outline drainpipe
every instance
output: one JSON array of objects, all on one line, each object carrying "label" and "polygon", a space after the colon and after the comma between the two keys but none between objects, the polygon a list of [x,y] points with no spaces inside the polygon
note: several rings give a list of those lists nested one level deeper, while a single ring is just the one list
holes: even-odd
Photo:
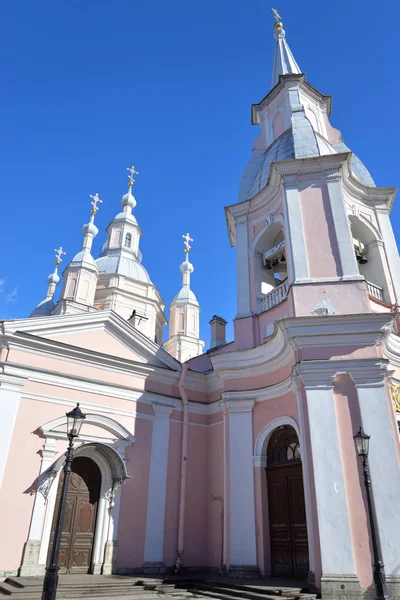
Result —
[{"label": "drainpipe", "polygon": [[189,410],[188,401],[184,385],[188,369],[188,365],[182,365],[182,370],[179,385],[179,389],[183,405],[183,420],[182,443],[181,468],[180,502],[179,513],[178,536],[178,543],[175,567],[175,575],[179,572],[182,563],[184,550],[184,527],[186,503],[187,454],[188,434],[188,420]]}]

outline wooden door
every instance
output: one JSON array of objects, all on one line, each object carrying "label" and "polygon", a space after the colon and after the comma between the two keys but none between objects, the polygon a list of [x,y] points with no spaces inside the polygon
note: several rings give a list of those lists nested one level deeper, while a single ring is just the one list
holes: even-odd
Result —
[{"label": "wooden door", "polygon": [[[99,468],[91,459],[84,457],[78,457],[73,461],[67,495],[61,540],[59,557],[60,573],[90,573],[97,508],[100,493],[101,475]],[[49,548],[50,553],[54,536],[54,530],[59,507],[63,478],[63,473],[61,473],[58,489]]]},{"label": "wooden door", "polygon": [[284,426],[272,435],[268,451],[268,466],[266,472],[267,476],[270,531],[271,561],[271,574],[277,576],[287,576],[306,577],[309,569],[308,543],[302,471],[298,440],[295,432],[290,426]]}]

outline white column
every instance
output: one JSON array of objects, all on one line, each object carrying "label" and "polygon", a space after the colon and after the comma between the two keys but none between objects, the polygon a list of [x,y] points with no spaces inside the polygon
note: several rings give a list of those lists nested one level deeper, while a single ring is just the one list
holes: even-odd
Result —
[{"label": "white column", "polygon": [[400,575],[400,540],[398,522],[398,507],[400,495],[400,474],[395,437],[389,411],[391,410],[386,395],[385,371],[378,369],[374,370],[370,369],[364,374],[360,373],[355,374],[351,373],[357,387],[362,425],[365,433],[371,436],[368,457],[372,490],[374,500],[378,530],[386,574],[395,575]]},{"label": "white column", "polygon": [[251,315],[250,300],[249,260],[248,243],[248,233],[247,216],[240,216],[236,221],[236,266],[237,288],[237,294],[238,310],[236,318],[246,317]]},{"label": "white column", "polygon": [[169,447],[170,422],[169,417],[173,410],[171,406],[153,403],[153,407],[155,415],[153,422],[149,484],[149,488],[147,518],[144,561],[145,563],[163,563],[163,552],[166,494]]},{"label": "white column", "polygon": [[341,183],[340,173],[326,174],[326,180],[335,230],[336,237],[341,264],[342,276],[347,279],[352,278],[363,279],[360,275],[355,254],[351,232],[347,213],[344,201]]},{"label": "white column", "polygon": [[43,566],[39,566],[39,557],[45,514],[47,497],[55,477],[46,477],[46,472],[53,462],[56,455],[56,439],[46,438],[42,453],[42,460],[38,484],[36,492],[32,518],[27,542],[25,544],[20,574],[22,576],[35,576],[43,573]]},{"label": "white column", "polygon": [[289,260],[289,265],[291,268],[291,283],[309,279],[308,265],[300,203],[299,192],[296,183],[296,177],[284,177],[285,197],[284,207],[285,229],[285,244],[288,250],[286,254]]},{"label": "white column", "polygon": [[306,391],[306,404],[308,415],[316,497],[322,566],[322,575],[354,575],[355,570],[348,510],[335,407],[332,380],[335,374],[304,372],[307,367],[300,366],[300,375]]},{"label": "white column", "polygon": [[379,224],[384,242],[384,246],[387,258],[388,265],[390,272],[396,297],[397,304],[400,305],[400,263],[398,250],[391,223],[388,209],[377,209],[376,212]]},{"label": "white column", "polygon": [[0,375],[0,405],[1,409],[0,428],[0,490],[2,483],[14,429],[21,394],[21,390],[27,378],[3,374]]},{"label": "white column", "polygon": [[226,399],[226,404],[229,415],[229,441],[230,463],[230,542],[231,546],[230,559],[231,566],[257,567],[256,540],[255,515],[254,475],[253,464],[253,436],[252,413],[255,399],[235,400]]}]

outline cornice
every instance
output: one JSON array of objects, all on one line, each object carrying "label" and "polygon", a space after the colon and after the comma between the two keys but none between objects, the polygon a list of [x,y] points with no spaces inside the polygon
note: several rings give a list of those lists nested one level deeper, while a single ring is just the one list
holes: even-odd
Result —
[{"label": "cornice", "polygon": [[322,361],[302,361],[296,365],[295,372],[300,378],[306,389],[333,389],[335,376],[339,374],[349,374],[358,388],[363,387],[374,387],[381,386],[388,373],[388,361],[384,359],[357,359]]},{"label": "cornice", "polygon": [[367,313],[365,314],[294,317],[282,319],[275,322],[275,329],[273,335],[263,344],[254,348],[210,356],[211,361],[216,375],[225,380],[252,377],[263,374],[267,374],[277,369],[294,362],[296,349],[340,346],[340,347],[377,345],[383,341],[391,330],[395,315],[388,313]]},{"label": "cornice", "polygon": [[127,359],[118,359],[103,353],[77,347],[61,341],[43,338],[46,335],[101,330],[105,331],[112,335],[122,343],[144,357],[148,363],[154,362],[153,366],[164,370],[169,369],[179,373],[181,369],[180,363],[159,346],[113,311],[106,310],[82,314],[62,315],[4,322],[4,334],[9,334],[6,341],[17,343],[17,339],[26,341],[26,345],[44,349],[47,346],[49,352],[57,348],[61,353],[63,348],[70,356],[84,355],[91,357],[97,356],[102,363],[110,361],[110,367],[116,362],[122,364],[143,364]]},{"label": "cornice", "polygon": [[391,331],[384,341],[383,346],[383,355],[393,366],[400,367],[400,337],[393,331]]},{"label": "cornice", "polygon": [[284,335],[280,329],[275,328],[274,334],[263,344],[254,348],[215,355],[210,357],[215,373],[223,380],[250,377],[268,373],[281,367],[294,359],[294,353],[292,347],[286,343]]},{"label": "cornice", "polygon": [[298,317],[285,318],[277,322],[277,324],[294,348],[343,346],[360,346],[380,344],[388,335],[391,330],[395,315],[388,313],[365,313],[365,314]]}]

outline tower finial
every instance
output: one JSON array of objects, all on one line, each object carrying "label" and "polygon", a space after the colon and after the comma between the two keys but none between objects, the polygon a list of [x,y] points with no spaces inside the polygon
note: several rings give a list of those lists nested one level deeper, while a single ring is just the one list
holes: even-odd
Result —
[{"label": "tower finial", "polygon": [[140,173],[138,171],[137,172],[134,166],[131,167],[127,169],[130,174],[128,177],[129,181],[128,186],[130,188],[132,187],[135,181],[134,176]]},{"label": "tower finial", "polygon": [[278,12],[277,9],[273,8],[271,8],[272,11],[275,19],[277,23],[278,22],[281,22],[281,17]]},{"label": "tower finial", "polygon": [[301,71],[285,39],[285,33],[281,18],[276,8],[271,8],[275,19],[274,30],[274,36],[276,40],[272,77],[272,88],[278,83],[280,75],[295,74],[300,74]]},{"label": "tower finial", "polygon": [[102,203],[104,201],[99,198],[98,193],[94,194],[96,195],[91,195],[89,196],[93,199],[92,200],[91,204],[93,208],[92,209],[91,214],[94,216],[97,212],[99,210],[98,203]]},{"label": "tower finial", "polygon": [[56,253],[56,267],[58,267],[62,261],[62,255],[66,255],[66,253],[63,249],[61,245],[59,249],[54,249],[54,250]]},{"label": "tower finial", "polygon": [[194,241],[193,238],[191,238],[189,233],[184,234],[186,235],[182,235],[182,238],[185,240],[184,244],[185,248],[184,251],[187,255],[188,254],[191,248],[190,243]]}]

